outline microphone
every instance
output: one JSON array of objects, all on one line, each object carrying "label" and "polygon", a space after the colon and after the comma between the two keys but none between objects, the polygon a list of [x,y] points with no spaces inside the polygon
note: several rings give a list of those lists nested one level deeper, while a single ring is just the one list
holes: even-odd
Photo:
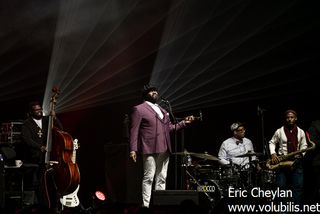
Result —
[{"label": "microphone", "polygon": [[162,102],[167,103],[168,105],[169,101],[167,99],[161,96],[160,98]]},{"label": "microphone", "polygon": [[203,111],[199,110],[199,115],[197,118],[195,115],[194,120],[200,121],[203,121],[203,117],[202,112]]},{"label": "microphone", "polygon": [[262,108],[259,106],[257,106],[257,113],[258,115],[262,115],[266,110]]}]

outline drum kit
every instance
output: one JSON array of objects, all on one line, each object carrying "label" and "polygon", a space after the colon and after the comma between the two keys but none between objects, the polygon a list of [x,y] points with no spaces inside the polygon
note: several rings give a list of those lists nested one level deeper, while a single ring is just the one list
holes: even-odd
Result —
[{"label": "drum kit", "polygon": [[[252,157],[264,156],[262,153],[248,152],[244,154],[236,156],[236,158],[240,158],[249,157],[249,163],[242,167],[232,163],[225,165],[221,164],[220,159],[207,153],[198,153],[185,151],[183,152],[178,152],[173,154],[182,156],[182,167],[184,167],[186,175],[186,189],[191,190],[195,190],[203,192],[207,197],[212,205],[215,206],[221,199],[226,198],[230,187],[237,189],[249,189],[255,187],[257,187],[269,189],[275,187],[275,172],[264,168],[257,170],[259,164],[259,168],[263,163],[253,159]],[[208,191],[204,191],[204,187],[206,188],[210,187]]]}]

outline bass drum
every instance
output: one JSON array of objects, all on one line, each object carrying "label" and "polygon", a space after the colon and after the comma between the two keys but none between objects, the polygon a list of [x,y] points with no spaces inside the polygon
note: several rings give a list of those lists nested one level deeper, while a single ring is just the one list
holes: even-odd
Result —
[{"label": "bass drum", "polygon": [[217,205],[224,196],[223,191],[223,190],[219,185],[217,180],[209,179],[201,179],[203,180],[199,180],[197,186],[196,190],[199,192],[203,193],[204,197],[210,205],[212,207]]}]

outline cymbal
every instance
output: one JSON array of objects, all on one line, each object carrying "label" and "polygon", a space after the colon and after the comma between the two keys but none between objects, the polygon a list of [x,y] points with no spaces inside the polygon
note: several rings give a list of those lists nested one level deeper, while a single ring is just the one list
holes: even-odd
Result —
[{"label": "cymbal", "polygon": [[257,153],[249,151],[249,152],[246,153],[241,155],[235,156],[236,157],[248,157],[257,156],[261,156],[264,154],[262,153]]},{"label": "cymbal", "polygon": [[214,156],[207,153],[192,153],[194,154],[190,154],[195,157],[204,159],[209,160],[217,161],[220,160],[220,159]]},{"label": "cymbal", "polygon": [[179,152],[173,153],[171,154],[178,155],[191,155],[196,153],[190,152],[185,151],[183,152]]},{"label": "cymbal", "polygon": [[209,160],[213,160],[215,161],[220,160],[220,159],[214,156],[207,153],[198,153],[183,151],[185,152],[179,152],[173,153],[171,154],[180,155],[191,155],[191,156],[203,159]]}]

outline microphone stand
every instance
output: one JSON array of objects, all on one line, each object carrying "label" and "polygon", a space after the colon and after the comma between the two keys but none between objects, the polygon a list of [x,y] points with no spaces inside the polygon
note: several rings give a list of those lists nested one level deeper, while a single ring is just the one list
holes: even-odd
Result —
[{"label": "microphone stand", "polygon": [[[186,181],[187,173],[184,168],[181,168],[180,173],[181,173],[180,180],[180,189],[185,189],[187,185],[187,179]],[[181,151],[185,151],[185,141],[184,129],[182,129],[181,132]],[[196,120],[202,121],[203,119],[202,115],[202,111],[200,109],[199,112],[199,117],[195,117]],[[184,120],[184,118],[175,118],[175,123],[177,123],[179,121]],[[176,156],[176,161],[175,163],[177,167],[177,154]],[[181,161],[181,165],[183,165],[183,161]],[[176,149],[175,147],[176,151],[177,151],[177,146]],[[166,102],[168,102],[167,100]],[[177,168],[176,169],[177,171]]]},{"label": "microphone stand", "polygon": [[264,115],[265,109],[263,109],[258,106],[257,111],[259,117],[260,115],[261,129],[261,138],[263,147],[262,150],[264,152],[262,152],[265,158],[268,158],[269,156],[269,152],[267,143],[265,139],[264,128]]},{"label": "microphone stand", "polygon": [[[174,148],[175,152],[178,151],[177,138],[177,119],[174,115],[172,109],[171,103],[167,100],[162,99],[162,102],[165,103],[168,108],[169,113],[173,120],[174,124]],[[174,188],[177,189],[178,183],[178,161],[177,154],[175,154],[174,159]]]},{"label": "microphone stand", "polygon": [[[180,189],[185,189],[186,183],[185,175],[185,171],[184,168],[181,167],[180,170],[181,175],[180,178]],[[184,138],[184,129],[182,129],[181,132],[181,151],[185,151]],[[181,162],[180,166],[181,165],[183,164],[181,160],[180,162]],[[187,163],[190,164],[192,163]]]}]

